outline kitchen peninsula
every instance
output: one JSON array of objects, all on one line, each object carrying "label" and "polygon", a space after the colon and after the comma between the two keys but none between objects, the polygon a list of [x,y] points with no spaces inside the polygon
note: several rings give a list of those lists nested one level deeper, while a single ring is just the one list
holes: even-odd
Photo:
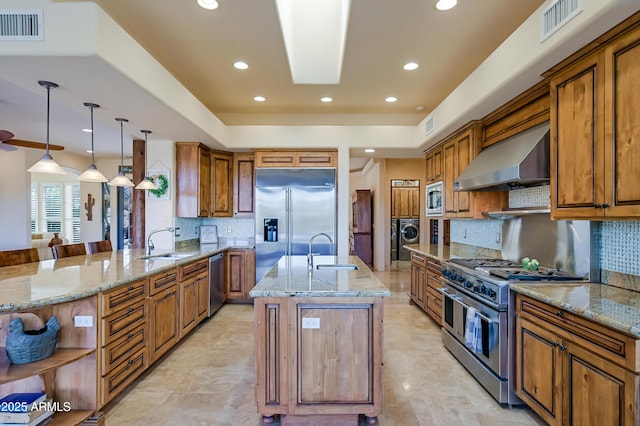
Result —
[{"label": "kitchen peninsula", "polygon": [[[254,299],[256,367],[256,400],[258,412],[264,416],[265,423],[273,421],[275,415],[281,415],[281,425],[309,424],[319,420],[322,424],[357,425],[359,414],[363,414],[369,422],[374,422],[382,407],[383,298],[391,295],[390,291],[358,257],[313,256],[313,268],[308,268],[307,256],[284,256],[249,293]],[[358,269],[347,269],[353,264]]]}]

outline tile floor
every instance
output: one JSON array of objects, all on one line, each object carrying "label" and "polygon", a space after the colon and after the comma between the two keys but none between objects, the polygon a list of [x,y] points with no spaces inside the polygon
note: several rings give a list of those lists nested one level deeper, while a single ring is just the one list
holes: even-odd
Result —
[{"label": "tile floor", "polygon": [[[221,310],[203,324],[105,408],[107,426],[128,425],[180,425],[259,426],[262,418],[256,413],[253,388],[254,380],[253,327],[252,305],[224,305]],[[540,425],[545,424],[526,407],[506,408],[498,405],[441,344],[440,331],[433,321],[417,307],[409,304],[407,295],[410,285],[409,262],[395,262],[390,269],[376,274],[392,290],[392,297],[385,299],[384,386],[384,407],[377,424],[385,426],[506,425]]]}]

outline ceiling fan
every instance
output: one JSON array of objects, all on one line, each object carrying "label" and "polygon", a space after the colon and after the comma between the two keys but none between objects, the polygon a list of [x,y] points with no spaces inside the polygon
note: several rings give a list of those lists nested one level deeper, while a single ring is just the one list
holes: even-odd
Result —
[{"label": "ceiling fan", "polygon": [[[18,146],[20,147],[42,149],[46,149],[46,144],[41,142],[27,141],[25,140],[13,139],[14,135],[12,132],[5,130],[0,130],[0,150],[8,151],[12,151],[16,150]],[[49,144],[49,150],[64,150],[64,146]]]}]

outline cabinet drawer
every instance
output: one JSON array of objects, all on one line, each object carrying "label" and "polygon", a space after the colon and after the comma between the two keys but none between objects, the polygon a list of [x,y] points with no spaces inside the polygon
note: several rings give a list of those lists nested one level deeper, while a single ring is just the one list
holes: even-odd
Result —
[{"label": "cabinet drawer", "polygon": [[275,153],[271,152],[256,152],[256,167],[292,167],[296,165],[296,156],[294,152],[279,152]]},{"label": "cabinet drawer", "polygon": [[427,264],[427,260],[426,256],[413,252],[411,252],[411,262],[416,265],[421,267],[426,268]]},{"label": "cabinet drawer", "polygon": [[431,287],[427,287],[427,308],[434,313],[437,318],[438,323],[441,323],[442,313],[442,294],[436,290]]},{"label": "cabinet drawer", "polygon": [[147,308],[147,301],[146,299],[114,313],[102,319],[102,347],[111,343],[116,339],[120,337],[139,325],[144,325],[148,317]]},{"label": "cabinet drawer", "polygon": [[141,374],[148,367],[148,354],[145,346],[133,354],[127,359],[102,378],[103,388],[103,393],[104,405],[108,402]]},{"label": "cabinet drawer", "polygon": [[[517,293],[516,300],[517,314],[545,327],[563,338],[578,344],[617,364],[636,372],[640,371],[640,366],[636,365],[636,354],[638,343],[635,339],[604,326],[561,309],[522,295]],[[540,323],[541,319],[545,323]]]},{"label": "cabinet drawer", "polygon": [[309,167],[313,166],[320,167],[335,167],[336,163],[337,153],[335,152],[300,152],[298,156],[298,161],[297,166],[302,167]]},{"label": "cabinet drawer", "polygon": [[131,353],[136,352],[140,349],[146,347],[147,337],[147,331],[146,324],[140,324],[132,330],[118,338],[114,340],[108,345],[102,349],[102,375],[105,375],[115,367],[128,358]]},{"label": "cabinet drawer", "polygon": [[150,294],[153,295],[177,283],[178,273],[177,269],[173,269],[173,270],[166,272],[154,275],[149,280]]},{"label": "cabinet drawer", "polygon": [[442,273],[441,269],[441,263],[437,261],[432,260],[428,260],[426,265],[427,267],[428,273],[429,275],[435,277],[433,278],[439,279]]},{"label": "cabinet drawer", "polygon": [[147,280],[145,279],[121,286],[104,292],[101,297],[102,305],[102,315],[107,316],[127,306],[146,298],[148,294],[148,287]]},{"label": "cabinet drawer", "polygon": [[180,281],[190,278],[200,273],[208,271],[208,259],[204,259],[204,260],[193,262],[187,265],[182,266],[179,268],[180,272]]}]

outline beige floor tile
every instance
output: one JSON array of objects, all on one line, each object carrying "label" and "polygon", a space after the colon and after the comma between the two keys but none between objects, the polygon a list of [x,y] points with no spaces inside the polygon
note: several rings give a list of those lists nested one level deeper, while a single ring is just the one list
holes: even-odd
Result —
[{"label": "beige floor tile", "polygon": [[[261,426],[261,417],[257,414],[254,399],[253,309],[251,305],[225,305],[211,318],[205,322],[105,408],[107,426],[130,425],[178,425]],[[394,262],[389,270],[376,274],[392,291],[392,296],[385,300],[384,357],[384,408],[378,419],[378,426],[439,426],[460,425],[495,426],[500,425],[519,426],[544,424],[526,407],[511,408],[500,406],[491,397],[441,344],[439,327],[420,309],[409,303],[408,293],[410,288],[410,262]]]}]

